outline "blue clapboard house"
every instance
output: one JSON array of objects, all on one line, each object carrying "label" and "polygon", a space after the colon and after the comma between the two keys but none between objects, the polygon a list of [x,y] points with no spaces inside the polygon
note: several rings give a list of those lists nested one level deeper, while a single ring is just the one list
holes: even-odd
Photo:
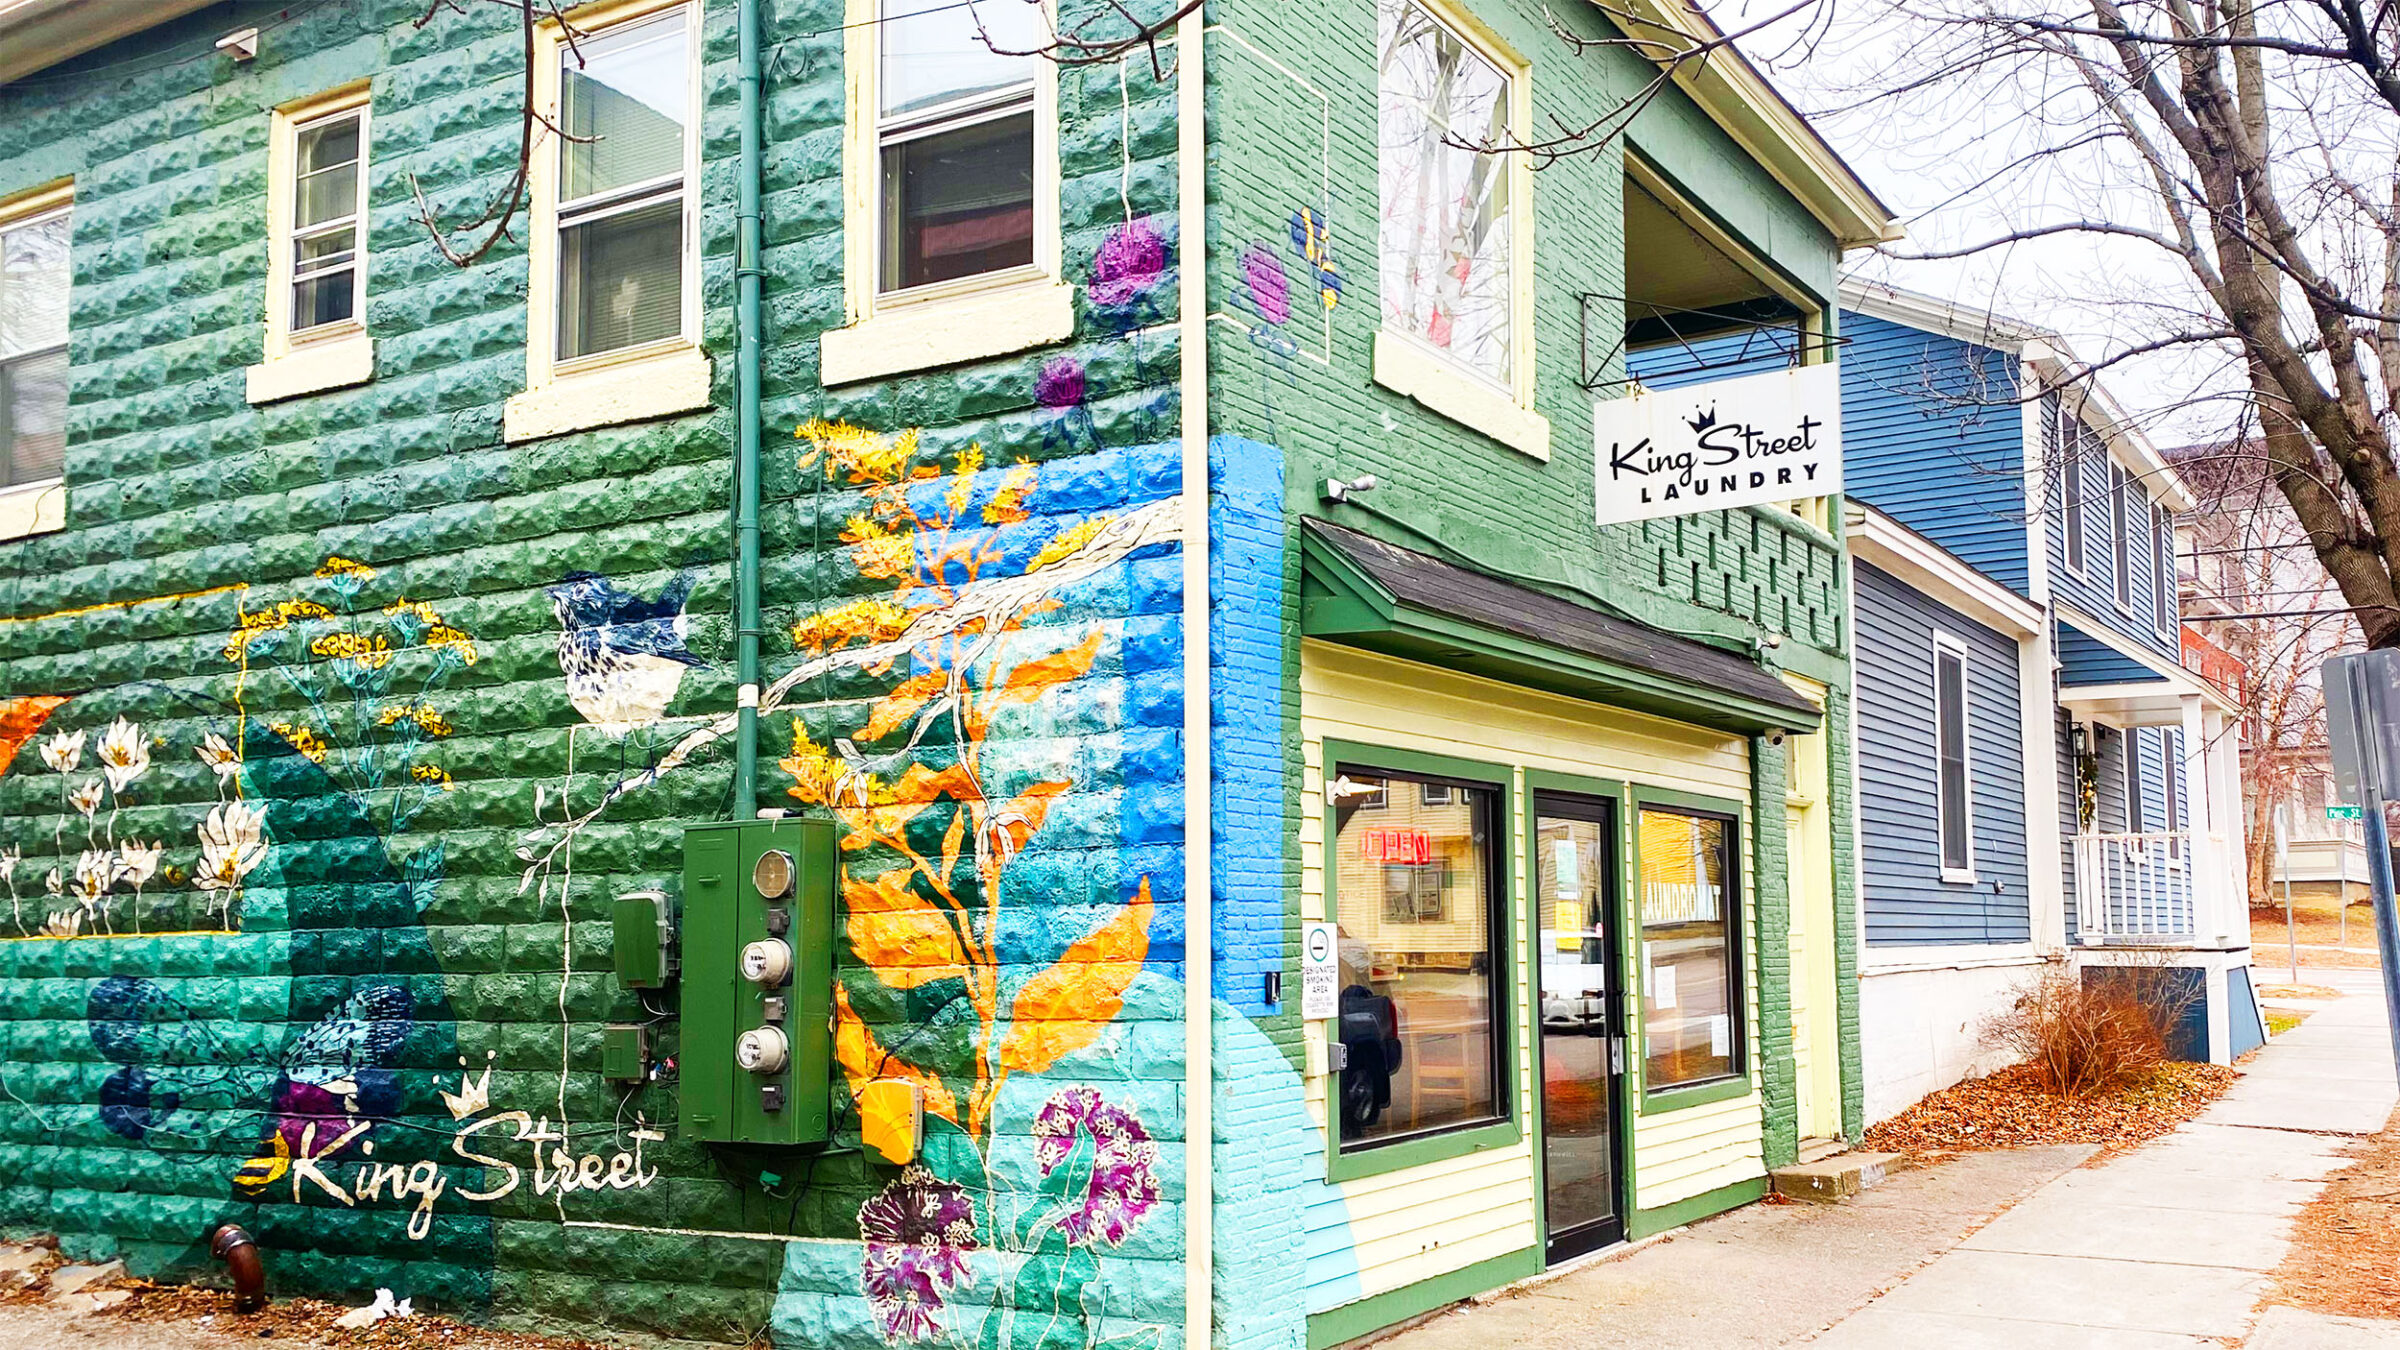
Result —
[{"label": "blue clapboard house", "polygon": [[2250,979],[2235,704],[2183,665],[2174,532],[2190,494],[2145,438],[2090,380],[2058,387],[2080,368],[2057,335],[1908,291],[1850,284],[1840,318],[1846,489],[1855,612],[1862,924],[1861,1018],[1868,1119],[1879,1119],[2002,1058],[1985,1029],[2043,971],[2063,966],[2085,982],[2123,981],[2171,1015],[2177,1054],[2224,1063],[2264,1038]]}]

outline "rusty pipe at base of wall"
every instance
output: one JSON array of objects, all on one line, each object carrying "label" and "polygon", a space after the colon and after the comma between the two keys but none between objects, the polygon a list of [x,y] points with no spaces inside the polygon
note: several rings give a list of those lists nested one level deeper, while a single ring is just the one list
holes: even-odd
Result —
[{"label": "rusty pipe at base of wall", "polygon": [[234,1282],[236,1296],[233,1310],[238,1313],[256,1313],[267,1306],[263,1263],[255,1240],[242,1227],[226,1223],[215,1230],[211,1238],[211,1254],[224,1263]]}]

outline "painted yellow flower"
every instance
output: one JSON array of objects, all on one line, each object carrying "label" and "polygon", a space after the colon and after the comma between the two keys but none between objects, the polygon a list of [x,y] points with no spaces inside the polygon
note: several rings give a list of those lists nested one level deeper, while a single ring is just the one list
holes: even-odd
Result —
[{"label": "painted yellow flower", "polygon": [[918,612],[886,600],[871,597],[850,602],[802,619],[792,626],[791,635],[796,646],[815,654],[853,642],[875,643],[887,641],[905,631]]},{"label": "painted yellow flower", "polygon": [[331,748],[326,741],[311,728],[282,721],[270,723],[272,730],[313,762],[322,765],[326,760]]},{"label": "painted yellow flower", "polygon": [[355,577],[363,581],[376,575],[375,569],[367,564],[333,554],[313,572],[316,579],[329,580],[342,577]]},{"label": "painted yellow flower", "polygon": [[913,560],[913,541],[908,535],[894,533],[879,521],[865,516],[852,517],[842,536],[843,541],[851,545],[851,555],[861,574],[872,578],[889,579],[905,576]]},{"label": "painted yellow flower", "polygon": [[455,784],[450,774],[444,769],[438,766],[429,764],[419,764],[412,767],[410,776],[417,781],[438,786],[444,791],[454,790]]},{"label": "painted yellow flower", "polygon": [[1109,517],[1092,517],[1070,527],[1052,538],[1027,564],[1026,572],[1037,571],[1073,554],[1080,549],[1110,523]]},{"label": "painted yellow flower", "polygon": [[470,635],[452,626],[436,623],[429,629],[423,645],[429,650],[454,654],[464,666],[473,666],[478,658],[477,649]]},{"label": "painted yellow flower", "polygon": [[1035,469],[1028,463],[1020,461],[1009,469],[1001,484],[983,510],[983,518],[987,524],[1006,524],[1026,519],[1029,513],[1026,503],[1035,481]]},{"label": "painted yellow flower", "polygon": [[383,613],[391,617],[410,615],[430,627],[442,626],[445,621],[438,611],[426,603],[400,599],[384,608]]},{"label": "painted yellow flower", "polygon": [[330,659],[354,661],[369,670],[380,669],[390,661],[392,655],[387,639],[379,634],[371,636],[347,631],[338,631],[321,635],[311,643],[310,650],[314,655]]}]

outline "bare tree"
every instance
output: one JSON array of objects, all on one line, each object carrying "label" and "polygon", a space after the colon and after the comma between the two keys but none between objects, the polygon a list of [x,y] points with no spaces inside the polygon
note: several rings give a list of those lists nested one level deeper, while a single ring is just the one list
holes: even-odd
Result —
[{"label": "bare tree", "polygon": [[[2190,612],[2229,616],[2210,626],[2214,639],[2243,665],[2237,688],[2229,690],[2242,708],[2248,893],[2253,904],[2269,899],[2274,873],[2276,810],[2301,806],[2301,779],[2323,771],[2326,757],[2319,669],[2328,655],[2358,642],[2357,628],[2289,505],[2270,478],[2268,459],[2251,447],[2195,446],[2169,453],[2199,503],[2189,516]],[[2296,834],[2311,825],[2295,816]]]},{"label": "bare tree", "polygon": [[1869,94],[1896,125],[1944,125],[1966,110],[2002,106],[2010,153],[1978,190],[2016,203],[2007,229],[1957,248],[1892,252],[1895,258],[1934,259],[1983,255],[2057,237],[2131,239],[2169,260],[2190,283],[2181,295],[2144,294],[2127,302],[2142,313],[2126,348],[2190,349],[2218,356],[2221,385],[2206,394],[2235,401],[2250,433],[2225,437],[2232,454],[2253,456],[2371,646],[2400,645],[2400,481],[2393,396],[2400,387],[2400,34],[2390,4],[2367,10],[2341,0],[1891,0],[1908,36]]}]

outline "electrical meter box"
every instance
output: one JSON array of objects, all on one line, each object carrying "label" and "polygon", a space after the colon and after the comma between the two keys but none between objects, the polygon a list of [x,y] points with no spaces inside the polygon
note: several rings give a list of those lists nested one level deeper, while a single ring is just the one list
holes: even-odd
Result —
[{"label": "electrical meter box", "polygon": [[782,819],[700,825],[686,830],[680,939],[681,1051],[678,1066],[681,1129],[686,1138],[710,1142],[805,1145],[830,1138],[831,1040],[836,826],[826,820]]}]

